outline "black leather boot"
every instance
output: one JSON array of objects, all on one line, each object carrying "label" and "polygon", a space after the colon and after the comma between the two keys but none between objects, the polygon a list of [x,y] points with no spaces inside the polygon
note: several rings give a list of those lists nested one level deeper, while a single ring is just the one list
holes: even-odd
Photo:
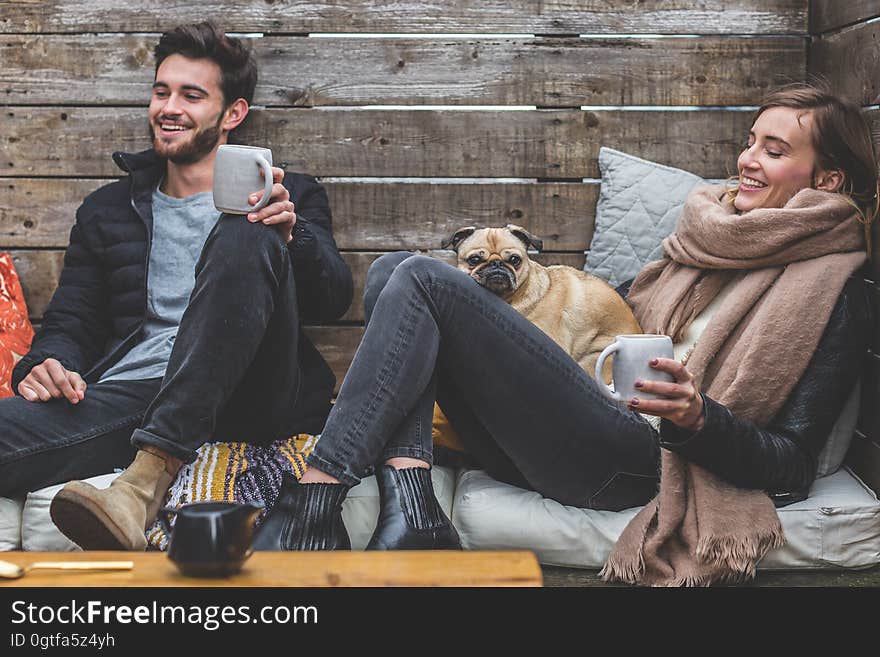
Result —
[{"label": "black leather boot", "polygon": [[461,549],[459,535],[434,495],[430,469],[414,467],[397,470],[391,466],[383,465],[375,469],[380,495],[380,511],[377,526],[365,550],[442,549]]},{"label": "black leather boot", "polygon": [[331,484],[319,483],[301,484],[291,473],[283,472],[282,485],[277,501],[258,530],[253,544],[254,550],[262,551],[297,550],[351,550],[350,538],[344,525],[341,513],[343,501],[350,487],[342,484]]}]

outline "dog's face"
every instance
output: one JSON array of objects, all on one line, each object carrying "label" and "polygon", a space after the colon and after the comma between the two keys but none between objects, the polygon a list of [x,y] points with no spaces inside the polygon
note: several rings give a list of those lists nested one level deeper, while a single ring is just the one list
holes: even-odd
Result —
[{"label": "dog's face", "polygon": [[444,243],[444,247],[452,246],[457,252],[457,267],[467,273],[479,283],[500,297],[507,299],[524,284],[529,275],[530,261],[527,250],[530,246],[539,250],[542,246],[542,242],[522,228],[511,224],[503,228],[483,228],[467,227],[458,230]]}]

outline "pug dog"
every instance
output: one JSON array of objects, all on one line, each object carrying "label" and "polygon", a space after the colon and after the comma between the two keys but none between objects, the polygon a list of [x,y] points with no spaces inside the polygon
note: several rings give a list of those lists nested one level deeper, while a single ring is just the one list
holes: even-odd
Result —
[{"label": "pug dog", "polygon": [[[457,266],[481,285],[507,302],[549,336],[573,358],[590,376],[594,376],[596,362],[601,351],[620,334],[639,334],[643,332],[631,310],[621,296],[607,282],[573,267],[561,265],[544,266],[530,259],[527,249],[531,247],[540,252],[543,242],[520,226],[509,224],[503,228],[489,228],[463,227],[442,243],[443,248],[453,248],[457,254]],[[611,382],[611,361],[607,360],[602,373],[607,384]]]}]

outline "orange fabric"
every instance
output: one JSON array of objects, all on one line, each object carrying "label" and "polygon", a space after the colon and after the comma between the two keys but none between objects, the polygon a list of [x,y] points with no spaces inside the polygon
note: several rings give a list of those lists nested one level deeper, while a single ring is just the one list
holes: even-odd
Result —
[{"label": "orange fabric", "polygon": [[25,301],[19,278],[10,254],[5,252],[0,254],[0,398],[12,396],[11,381],[12,370],[19,359],[29,350],[34,334],[29,318]]},{"label": "orange fabric", "polygon": [[440,445],[456,451],[462,452],[466,451],[458,435],[450,423],[437,404],[434,404],[434,410],[432,428],[432,436],[434,445]]}]

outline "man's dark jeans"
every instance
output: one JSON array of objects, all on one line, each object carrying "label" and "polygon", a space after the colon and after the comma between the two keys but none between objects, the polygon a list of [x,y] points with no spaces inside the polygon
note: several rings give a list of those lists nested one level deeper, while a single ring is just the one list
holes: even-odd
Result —
[{"label": "man's dark jeans", "polygon": [[244,217],[223,215],[207,239],[196,268],[194,289],[181,323],[164,378],[140,381],[111,381],[89,385],[83,400],[76,406],[61,398],[44,403],[25,401],[21,396],[0,400],[0,496],[18,495],[47,485],[104,473],[129,464],[137,446],[153,445],[187,462],[195,458],[197,448],[209,440],[243,440],[260,445],[290,435],[292,414],[300,387],[298,355],[299,321],[291,254],[274,228],[248,222]]},{"label": "man's dark jeans", "polygon": [[643,504],[654,495],[659,478],[659,439],[655,430],[640,416],[603,397],[594,380],[550,338],[507,304],[460,271],[436,259],[404,253],[384,255],[370,269],[364,296],[368,322],[365,333],[321,436],[307,463],[353,485],[378,463],[395,456],[410,456],[433,463],[431,427],[434,397],[458,433],[469,454],[494,477],[573,506],[617,510]]}]

